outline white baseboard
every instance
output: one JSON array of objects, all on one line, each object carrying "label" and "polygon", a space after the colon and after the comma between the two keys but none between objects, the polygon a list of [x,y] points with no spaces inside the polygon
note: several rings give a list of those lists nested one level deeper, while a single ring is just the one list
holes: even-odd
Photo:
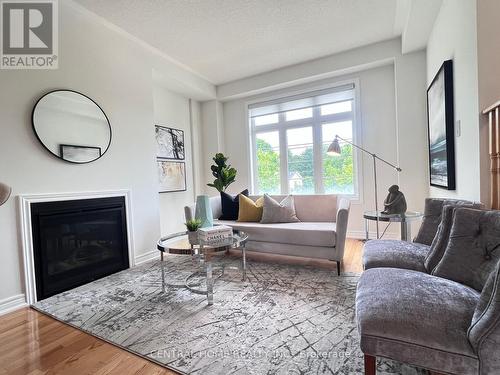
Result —
[{"label": "white baseboard", "polygon": [[139,265],[153,259],[159,259],[159,252],[158,250],[154,250],[137,256],[135,256],[135,265]]},{"label": "white baseboard", "polygon": [[[350,238],[356,239],[360,239],[364,240],[366,238],[366,234],[365,231],[348,231],[347,233],[347,237]],[[397,240],[401,239],[400,238],[398,233],[388,233],[388,232],[384,234],[383,239]],[[372,239],[376,239],[376,232],[369,232],[369,238]]]},{"label": "white baseboard", "polygon": [[0,300],[0,315],[3,315],[18,309],[29,306],[27,305],[25,294],[21,294],[13,296]]}]

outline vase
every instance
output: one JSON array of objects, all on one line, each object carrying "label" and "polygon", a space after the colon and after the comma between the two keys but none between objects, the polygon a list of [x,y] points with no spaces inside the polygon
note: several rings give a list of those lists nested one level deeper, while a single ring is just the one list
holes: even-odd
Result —
[{"label": "vase", "polygon": [[188,231],[188,240],[191,245],[197,245],[199,243],[198,236],[198,232],[196,231]]},{"label": "vase", "polygon": [[196,202],[195,215],[195,219],[201,220],[201,228],[209,227],[213,227],[213,216],[210,201],[208,195],[201,195],[197,197]]}]

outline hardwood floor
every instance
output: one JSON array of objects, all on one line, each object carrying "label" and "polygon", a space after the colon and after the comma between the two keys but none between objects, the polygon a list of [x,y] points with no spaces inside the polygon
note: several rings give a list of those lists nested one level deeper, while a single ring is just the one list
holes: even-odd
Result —
[{"label": "hardwood floor", "polygon": [[[65,374],[74,375],[87,374],[100,375],[111,374],[122,375],[127,374],[156,375],[177,374],[144,359],[69,326],[44,315],[30,308],[25,308],[0,317],[0,375],[20,375]],[[355,240],[347,240],[342,272],[361,273],[362,269],[361,262],[362,242]],[[250,258],[266,260],[277,260],[288,263],[312,265],[336,270],[336,262],[269,255],[248,254]]]}]

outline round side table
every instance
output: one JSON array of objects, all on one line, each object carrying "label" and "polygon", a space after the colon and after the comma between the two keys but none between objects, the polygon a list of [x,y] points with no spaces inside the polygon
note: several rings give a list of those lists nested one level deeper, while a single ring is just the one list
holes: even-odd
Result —
[{"label": "round side table", "polygon": [[[385,214],[379,211],[378,214],[378,218],[379,222],[399,222],[401,229],[401,240],[406,241],[412,241],[411,230],[411,222],[419,220],[423,217],[423,213],[415,211],[408,211],[403,214]],[[363,215],[365,222],[365,230],[366,240],[369,240],[369,221],[377,221],[377,211],[365,211]]]}]

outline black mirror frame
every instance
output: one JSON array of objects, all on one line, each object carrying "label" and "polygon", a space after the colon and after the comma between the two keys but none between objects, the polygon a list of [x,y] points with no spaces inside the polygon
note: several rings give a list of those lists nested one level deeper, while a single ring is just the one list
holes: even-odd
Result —
[{"label": "black mirror frame", "polygon": [[[33,107],[31,115],[32,128],[35,135],[37,139],[44,148],[52,155],[58,159],[68,163],[77,164],[86,164],[91,163],[98,160],[104,156],[109,149],[111,145],[112,139],[112,130],[111,125],[109,119],[104,111],[98,103],[88,96],[80,92],[74,90],[66,89],[56,89],[45,93],[38,99]],[[45,97],[56,92],[70,92],[78,94],[88,99],[96,105],[100,110],[104,116],[107,122],[109,129],[109,141],[104,151],[100,155],[99,157],[89,161],[83,162],[79,162],[67,160],[51,151],[43,142],[39,136],[36,130],[34,117],[37,106],[40,101]]]}]

